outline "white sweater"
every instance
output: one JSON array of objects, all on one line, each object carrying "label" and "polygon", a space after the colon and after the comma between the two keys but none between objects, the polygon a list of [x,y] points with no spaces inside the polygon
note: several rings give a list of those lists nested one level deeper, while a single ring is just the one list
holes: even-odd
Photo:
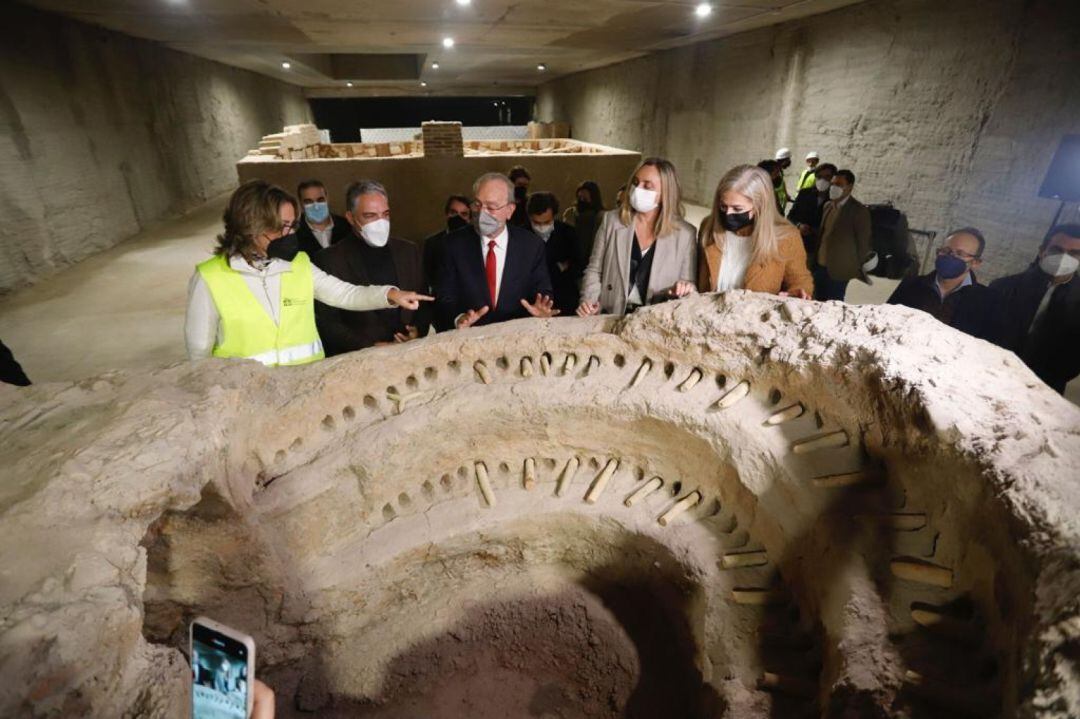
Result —
[{"label": "white sweater", "polygon": [[[209,288],[196,269],[189,283],[187,312],[185,323],[185,337],[188,356],[192,360],[210,357],[214,347],[223,342],[223,327]],[[376,310],[392,307],[386,296],[393,286],[356,286],[335,278],[312,265],[315,300],[337,308],[356,311]],[[240,273],[252,294],[275,323],[279,322],[281,275],[290,270],[291,262],[274,258],[262,271],[253,267],[242,256],[232,256],[229,261],[230,267]]]}]

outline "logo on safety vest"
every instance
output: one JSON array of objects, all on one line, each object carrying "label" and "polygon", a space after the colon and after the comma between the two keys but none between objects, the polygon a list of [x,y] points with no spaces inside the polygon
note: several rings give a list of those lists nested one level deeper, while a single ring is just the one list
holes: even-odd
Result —
[{"label": "logo on safety vest", "polygon": [[289,298],[287,297],[282,299],[283,306],[290,307],[295,306],[299,306],[307,304],[309,302],[305,299],[301,298]]}]

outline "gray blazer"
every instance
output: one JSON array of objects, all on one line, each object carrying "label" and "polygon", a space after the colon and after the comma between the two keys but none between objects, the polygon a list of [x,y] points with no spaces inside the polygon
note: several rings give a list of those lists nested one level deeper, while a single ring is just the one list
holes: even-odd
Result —
[{"label": "gray blazer", "polygon": [[[594,302],[599,301],[602,313],[624,314],[629,290],[629,273],[633,228],[621,222],[618,208],[604,213],[596,234],[591,256],[582,281],[581,301]],[[647,294],[644,302],[649,303],[654,295],[670,288],[680,280],[695,283],[697,258],[696,233],[694,227],[680,218],[673,233],[657,238],[652,251],[656,253],[653,259]]]}]

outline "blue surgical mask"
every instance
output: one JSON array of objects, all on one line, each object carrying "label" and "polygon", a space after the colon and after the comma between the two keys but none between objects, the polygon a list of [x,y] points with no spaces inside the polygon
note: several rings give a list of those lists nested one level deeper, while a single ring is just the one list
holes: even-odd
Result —
[{"label": "blue surgical mask", "polygon": [[967,271],[968,267],[965,261],[951,255],[941,255],[936,258],[935,265],[935,269],[938,277],[942,279],[954,279],[961,276]]},{"label": "blue surgical mask", "polygon": [[308,220],[313,223],[320,223],[325,222],[328,218],[330,213],[328,203],[324,202],[314,202],[305,206],[304,211]]}]

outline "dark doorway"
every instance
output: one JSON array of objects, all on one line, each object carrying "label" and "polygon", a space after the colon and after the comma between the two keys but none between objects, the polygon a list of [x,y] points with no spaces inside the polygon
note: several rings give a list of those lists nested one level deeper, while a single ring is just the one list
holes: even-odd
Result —
[{"label": "dark doorway", "polygon": [[459,121],[468,126],[525,125],[532,117],[534,97],[380,97],[376,98],[315,98],[310,100],[315,122],[319,128],[330,130],[333,142],[360,142],[360,128],[419,127],[422,122],[430,120]]}]

